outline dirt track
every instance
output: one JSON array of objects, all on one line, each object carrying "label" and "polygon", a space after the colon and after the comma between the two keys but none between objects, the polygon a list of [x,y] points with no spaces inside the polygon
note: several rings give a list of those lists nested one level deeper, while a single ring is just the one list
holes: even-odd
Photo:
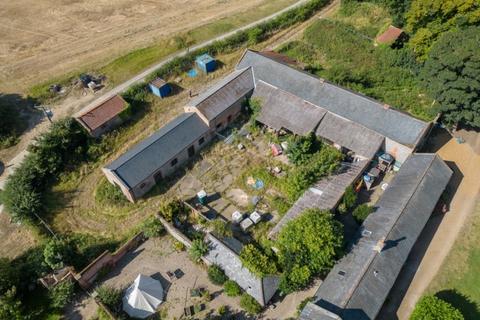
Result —
[{"label": "dirt track", "polygon": [[0,92],[18,92],[33,84],[106,60],[179,32],[190,30],[215,20],[250,10],[269,1],[267,0],[177,0],[173,1],[163,0],[146,0],[142,1],[128,0],[44,0],[40,1],[28,0],[2,1],[0,8],[0,80]]}]

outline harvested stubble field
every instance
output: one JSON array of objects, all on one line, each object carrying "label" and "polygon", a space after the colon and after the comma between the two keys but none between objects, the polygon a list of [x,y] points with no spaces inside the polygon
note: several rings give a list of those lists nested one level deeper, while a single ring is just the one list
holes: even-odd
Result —
[{"label": "harvested stubble field", "polygon": [[174,50],[174,36],[178,34],[186,35],[188,41],[195,42],[204,40],[272,13],[295,2],[294,0],[147,0],[143,1],[125,0],[70,0],[52,1],[17,0],[19,1],[3,1],[0,11],[0,92],[21,92],[33,85],[69,74],[90,69],[100,69],[108,64],[113,58],[122,56],[135,49],[155,46],[154,51],[139,53],[152,55],[152,59],[158,59]]}]

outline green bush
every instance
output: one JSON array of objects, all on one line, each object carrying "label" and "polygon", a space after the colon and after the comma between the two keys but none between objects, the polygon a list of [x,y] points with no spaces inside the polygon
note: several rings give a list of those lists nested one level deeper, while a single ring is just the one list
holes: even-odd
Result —
[{"label": "green bush", "polygon": [[157,217],[153,216],[152,216],[148,218],[142,223],[142,228],[141,228],[145,236],[149,238],[158,237],[163,235],[165,231],[163,224],[160,221]]},{"label": "green bush", "polygon": [[463,320],[464,318],[462,314],[459,310],[455,308],[449,303],[433,295],[426,295],[421,298],[417,303],[410,317],[410,320]]},{"label": "green bush", "polygon": [[4,294],[5,295],[0,296],[0,319],[10,320],[20,320],[25,319],[23,316],[22,303],[16,296],[16,289],[17,288],[13,287]]},{"label": "green bush", "polygon": [[181,213],[183,212],[183,206],[182,202],[178,199],[169,199],[160,203],[159,208],[159,212],[162,217],[165,218],[168,222],[172,222],[174,217],[176,217]]},{"label": "green bush", "polygon": [[217,236],[221,238],[226,237],[231,237],[232,235],[232,230],[230,224],[220,219],[215,219],[209,223],[209,225],[212,229],[213,233]]},{"label": "green bush", "polygon": [[260,313],[262,309],[261,305],[252,297],[246,293],[243,293],[241,296],[240,303],[240,307],[246,311],[247,313],[255,315],[256,314]]},{"label": "green bush", "polygon": [[122,300],[122,290],[119,290],[112,287],[106,286],[105,285],[96,289],[98,299],[113,312],[117,312],[119,311]]},{"label": "green bush", "polygon": [[100,182],[97,187],[95,191],[95,201],[98,203],[103,205],[114,206],[124,205],[128,203],[127,199],[119,187],[109,182],[106,178],[102,177]]},{"label": "green bush", "polygon": [[321,211],[317,209],[307,209],[298,218],[288,223],[279,233],[275,246],[278,250],[279,263],[282,268],[283,272],[281,279],[280,288],[285,294],[305,287],[313,277],[327,272],[334,264],[335,260],[339,255],[343,246],[343,236],[342,225],[334,219],[332,214],[328,211]]},{"label": "green bush", "polygon": [[10,104],[4,101],[1,93],[0,96],[0,149],[12,146],[19,140],[17,138],[20,133],[20,129],[24,126],[25,121],[21,118],[20,114],[20,110],[17,110],[17,107]]},{"label": "green bush", "polygon": [[248,244],[242,247],[240,254],[240,259],[242,262],[243,266],[256,275],[260,277],[277,273],[276,263],[270,257],[265,254],[258,248],[252,244]]},{"label": "green bush", "polygon": [[56,309],[61,309],[65,307],[67,303],[71,302],[75,289],[75,285],[71,280],[67,280],[58,284],[50,290],[49,294],[51,302],[51,306]]},{"label": "green bush", "polygon": [[43,252],[44,258],[45,263],[49,266],[54,270],[62,268],[70,263],[72,254],[72,249],[68,243],[64,240],[57,240],[53,239],[48,241],[44,248]]},{"label": "green bush", "polygon": [[216,285],[223,285],[228,279],[228,278],[220,267],[216,265],[210,265],[208,269],[208,277],[211,282]]},{"label": "green bush", "polygon": [[374,211],[374,207],[370,206],[366,204],[361,204],[355,208],[352,214],[354,218],[355,218],[357,222],[362,223],[368,216],[368,215]]},{"label": "green bush", "polygon": [[352,186],[350,186],[346,188],[346,189],[341,202],[338,208],[338,211],[343,214],[347,212],[354,206],[357,200],[357,196]]},{"label": "green bush", "polygon": [[301,165],[305,164],[309,161],[313,154],[319,151],[321,147],[321,143],[317,139],[313,133],[306,136],[294,137],[289,141],[289,146],[287,150],[287,154],[288,158],[293,164],[297,165]]},{"label": "green bush", "polygon": [[242,291],[240,287],[235,281],[229,280],[224,283],[224,291],[227,296],[231,297],[235,297],[240,295]]},{"label": "green bush", "polygon": [[191,248],[189,250],[189,254],[193,261],[198,262],[200,261],[203,256],[207,253],[209,249],[207,244],[201,239],[196,239],[194,240],[193,240]]}]

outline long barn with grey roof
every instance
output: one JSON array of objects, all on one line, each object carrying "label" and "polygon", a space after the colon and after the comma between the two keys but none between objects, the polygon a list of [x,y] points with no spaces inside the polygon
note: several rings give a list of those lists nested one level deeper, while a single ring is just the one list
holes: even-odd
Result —
[{"label": "long barn with grey roof", "polygon": [[291,67],[252,50],[247,50],[236,67],[240,70],[248,67],[252,67],[256,83],[262,81],[292,94],[314,105],[319,106],[334,114],[349,120],[377,133],[385,138],[383,149],[394,156],[398,160],[402,162],[422,143],[430,128],[429,124],[358,93],[353,92],[307,73]]},{"label": "long barn with grey roof", "polygon": [[259,277],[254,274],[244,267],[240,259],[239,255],[243,246],[239,241],[234,238],[229,238],[221,240],[210,233],[205,237],[210,249],[204,258],[211,263],[219,266],[224,272],[226,276],[237,283],[244,291],[250,295],[262,306],[266,305],[274,295],[278,288],[279,284],[279,277],[276,275],[268,275],[264,277]]},{"label": "long barn with grey roof", "polygon": [[358,236],[347,255],[338,262],[328,275],[316,293],[313,302],[308,304],[301,313],[300,320],[320,320],[335,319],[335,315],[344,320],[365,320],[375,319],[396,279],[412,248],[435,207],[437,202],[452,176],[452,170],[436,154],[412,154],[403,165],[375,206],[375,211],[367,217],[360,230]]}]

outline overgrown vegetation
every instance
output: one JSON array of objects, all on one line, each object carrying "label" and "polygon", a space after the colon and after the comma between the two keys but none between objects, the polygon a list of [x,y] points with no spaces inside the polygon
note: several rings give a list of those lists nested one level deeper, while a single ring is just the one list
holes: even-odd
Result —
[{"label": "overgrown vegetation", "polygon": [[259,248],[252,244],[248,244],[242,247],[240,254],[240,259],[244,267],[245,267],[254,274],[259,277],[263,277],[268,275],[272,275],[277,273],[276,263],[271,257],[267,255]]},{"label": "overgrown vegetation", "polygon": [[340,203],[338,207],[338,211],[342,214],[346,213],[347,212],[352,208],[355,206],[357,199],[357,195],[355,191],[352,186],[348,186],[345,190],[345,192]]},{"label": "overgrown vegetation", "polygon": [[223,285],[228,279],[224,272],[223,271],[219,266],[215,265],[211,265],[208,269],[208,277],[211,282],[216,285]]},{"label": "overgrown vegetation", "polygon": [[280,232],[277,240],[275,244],[279,251],[278,253],[279,263],[283,271],[280,284],[280,288],[284,293],[288,293],[305,288],[315,276],[327,273],[334,263],[336,258],[340,255],[343,245],[343,235],[341,223],[335,220],[330,212],[313,209],[309,209],[303,212],[301,216],[287,224]]},{"label": "overgrown vegetation", "polygon": [[320,150],[321,144],[313,133],[306,136],[293,136],[289,139],[288,144],[287,154],[289,161],[296,165],[303,165],[307,163],[311,159],[314,154]]},{"label": "overgrown vegetation", "polygon": [[63,170],[74,167],[83,161],[89,159],[89,147],[91,140],[87,134],[79,124],[72,118],[67,118],[54,123],[49,131],[41,135],[29,149],[30,153],[27,155],[22,163],[8,179],[2,197],[6,208],[14,220],[19,221],[33,222],[35,219],[35,215],[41,215],[44,211],[44,195],[47,190]]},{"label": "overgrown vegetation", "polygon": [[447,302],[435,296],[431,295],[426,295],[421,298],[417,303],[410,317],[410,320],[426,320],[430,319],[441,320],[463,320],[464,318],[461,312],[455,308]]},{"label": "overgrown vegetation", "polygon": [[159,206],[159,212],[162,217],[169,222],[172,222],[174,218],[179,216],[184,211],[184,207],[182,202],[178,199],[168,199],[163,201],[162,201]]},{"label": "overgrown vegetation", "polygon": [[74,294],[75,288],[75,284],[71,280],[67,280],[60,283],[50,290],[49,295],[51,301],[51,305],[53,308],[61,310],[72,300]]},{"label": "overgrown vegetation", "polygon": [[239,286],[236,282],[231,280],[227,280],[224,284],[224,291],[226,295],[230,297],[234,297],[239,296],[242,292],[241,288]]},{"label": "overgrown vegetation", "polygon": [[0,149],[12,146],[16,143],[21,129],[24,125],[24,121],[20,115],[20,111],[13,105],[4,100],[1,93],[0,95]]},{"label": "overgrown vegetation", "polygon": [[121,309],[122,297],[122,290],[116,289],[112,287],[106,286],[100,286],[100,287],[96,289],[98,299],[113,312],[115,313],[119,313]]},{"label": "overgrown vegetation", "polygon": [[150,238],[162,236],[165,232],[164,226],[158,218],[154,216],[151,216],[144,221],[141,226],[141,229],[146,237]]},{"label": "overgrown vegetation", "polygon": [[261,305],[252,297],[246,293],[243,293],[241,296],[240,303],[240,307],[246,311],[248,313],[254,315],[260,313],[262,309]]},{"label": "overgrown vegetation", "polygon": [[106,178],[102,178],[99,183],[95,191],[95,201],[100,204],[104,205],[113,206],[119,206],[124,205],[129,202],[119,187],[115,185],[110,183]]},{"label": "overgrown vegetation", "polygon": [[353,216],[358,223],[362,223],[374,210],[374,207],[370,206],[367,204],[361,204],[354,209],[352,213]]},{"label": "overgrown vegetation", "polygon": [[201,239],[196,239],[192,241],[192,245],[190,249],[189,250],[189,254],[193,261],[195,262],[199,262],[203,256],[207,253],[209,249],[207,244]]}]

